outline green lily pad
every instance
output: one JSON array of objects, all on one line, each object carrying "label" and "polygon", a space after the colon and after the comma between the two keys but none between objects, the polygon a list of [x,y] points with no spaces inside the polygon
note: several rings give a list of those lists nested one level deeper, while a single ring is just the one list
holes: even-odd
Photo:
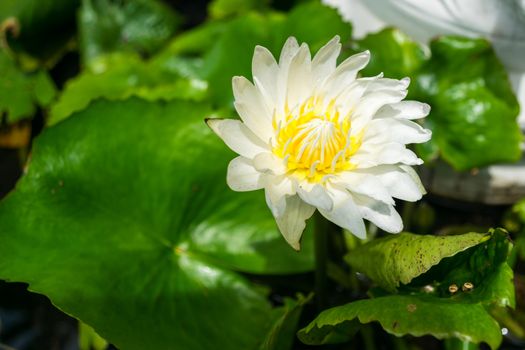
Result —
[{"label": "green lily pad", "polygon": [[[432,57],[415,75],[410,97],[428,102],[432,107],[431,113],[426,119],[426,124],[433,132],[432,143],[437,146],[442,157],[459,171],[495,163],[517,161],[521,155],[519,147],[522,137],[517,121],[519,106],[508,79],[506,71],[489,43],[482,39],[472,39],[450,36],[445,36],[431,42]],[[431,153],[419,146],[420,156],[428,159]]]},{"label": "green lily pad", "polygon": [[[514,307],[515,303],[515,296],[512,270],[507,263],[507,259],[511,250],[511,245],[507,233],[499,229],[489,231],[490,239],[468,249],[453,256],[445,258],[425,273],[412,280],[408,286],[419,289],[424,286],[433,286],[437,295],[447,297],[451,296],[454,300],[472,302],[481,302],[488,305],[492,304]],[[462,289],[470,285],[467,292],[450,293],[449,286],[454,284]],[[460,237],[465,235],[460,235],[455,237]]]},{"label": "green lily pad", "polygon": [[416,336],[431,335],[439,339],[444,339],[454,337],[468,342],[477,343],[485,342],[493,349],[497,349],[502,339],[498,323],[493,319],[481,304],[475,303],[458,303],[449,299],[420,295],[392,295],[357,301],[324,311],[306,327],[300,330],[298,334],[301,341],[307,344],[315,345],[328,343],[334,336],[341,338],[340,333],[346,333],[353,322],[357,320],[361,323],[378,322],[389,333],[397,336],[410,335]]},{"label": "green lily pad", "polygon": [[6,113],[7,123],[13,123],[22,119],[32,117],[36,111],[36,106],[46,107],[54,100],[56,93],[55,85],[46,72],[42,70],[32,73],[23,73],[17,66],[7,55],[0,51],[0,70],[3,74],[0,83],[0,114]]},{"label": "green lily pad", "polygon": [[80,0],[2,0],[0,3],[0,23],[10,23],[3,28],[7,31],[7,36],[10,47],[16,51],[22,50],[34,56],[42,59],[46,59],[56,54],[74,35],[76,22],[75,19],[76,11],[80,4]]},{"label": "green lily pad", "polygon": [[188,57],[189,56],[200,56],[206,53],[215,43],[222,33],[228,26],[230,22],[226,21],[209,21],[187,31],[182,32],[167,44],[166,47],[153,57],[152,60],[160,62],[169,62],[171,58],[178,56]]},{"label": "green lily pad", "polygon": [[[441,297],[450,297],[457,301],[476,302],[515,307],[515,298],[512,269],[507,265],[507,258],[511,249],[511,244],[505,231],[497,229],[485,234],[475,233],[447,236],[418,235],[407,233],[389,236],[372,241],[351,252],[346,258],[353,268],[366,274],[379,286],[390,292],[400,291],[406,293],[423,292]],[[456,285],[459,293],[449,291],[451,285]],[[370,255],[374,257],[375,264],[369,264]],[[467,288],[468,292],[463,293],[462,288]]]},{"label": "green lily pad", "polygon": [[179,58],[177,66],[175,61],[170,67],[165,67],[158,64],[143,60],[133,54],[114,54],[100,57],[92,61],[91,67],[94,71],[86,70],[76,77],[68,82],[58,101],[52,107],[48,124],[52,125],[87,107],[91,101],[102,97],[112,100],[123,100],[134,95],[150,101],[160,100],[185,99],[196,101],[203,101],[207,95],[208,86],[206,82],[193,77],[196,74],[186,73],[193,67],[187,67],[190,63]]},{"label": "green lily pad", "polygon": [[[428,271],[444,258],[455,255],[464,250],[482,243],[490,239],[490,235],[477,233],[470,233],[462,235],[450,236],[419,235],[408,233],[403,233],[396,235],[391,235],[369,242],[348,254],[346,259],[355,270],[364,273],[383,288],[389,291],[395,291],[401,284],[408,284],[415,278]],[[370,257],[374,257],[374,264],[370,264]]]},{"label": "green lily pad", "polygon": [[364,76],[374,76],[383,72],[386,77],[400,79],[411,75],[418,70],[428,59],[429,53],[422,45],[414,41],[401,31],[395,28],[386,28],[378,32],[370,34],[363,38],[353,42],[351,47],[353,52],[360,52],[366,50],[370,50],[371,54],[370,63],[360,72]]},{"label": "green lily pad", "polygon": [[121,1],[107,0],[83,0],[79,16],[80,50],[84,63],[88,64],[96,57],[116,51],[138,52],[144,54],[151,54],[160,49],[175,32],[181,24],[181,19],[172,9],[162,2],[157,0],[125,0]]},{"label": "green lily pad", "polygon": [[[28,171],[11,194],[0,205],[0,278],[28,283],[31,290],[48,296],[56,306],[93,327],[99,335],[123,349],[158,349],[179,348],[200,350],[205,348],[252,349],[261,345],[275,320],[275,314],[266,298],[265,292],[232,270],[260,273],[280,273],[312,269],[311,251],[293,252],[281,237],[260,192],[238,193],[232,191],[225,185],[225,168],[232,155],[205,125],[204,120],[212,111],[207,106],[190,102],[153,103],[135,99],[122,102],[99,101],[81,112],[44,131],[36,141]],[[217,235],[218,243],[212,237],[223,229],[229,234]],[[278,266],[273,260],[275,256],[280,256]]]}]

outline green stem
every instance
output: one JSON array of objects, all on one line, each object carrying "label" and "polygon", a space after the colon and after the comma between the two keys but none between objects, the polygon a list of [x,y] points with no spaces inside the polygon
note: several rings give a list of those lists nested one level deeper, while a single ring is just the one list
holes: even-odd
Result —
[{"label": "green stem", "polygon": [[445,350],[475,350],[479,349],[479,348],[477,344],[455,338],[448,338],[450,339],[445,339],[444,343],[445,347]]},{"label": "green stem", "polygon": [[393,349],[396,350],[409,350],[410,348],[407,343],[405,339],[400,337],[394,336],[391,337]]},{"label": "green stem", "polygon": [[315,262],[315,289],[316,303],[319,310],[320,311],[325,309],[327,305],[327,297],[326,293],[327,289],[327,261],[328,239],[328,233],[329,223],[318,211],[314,215],[314,240]]},{"label": "green stem", "polygon": [[369,324],[368,324],[361,326],[361,329],[360,329],[364,345],[364,349],[368,350],[372,350],[376,349],[374,338],[373,330]]},{"label": "green stem", "polygon": [[404,202],[403,205],[402,214],[401,214],[405,232],[406,231],[410,231],[411,228],[412,216],[414,208],[414,203],[412,202]]}]

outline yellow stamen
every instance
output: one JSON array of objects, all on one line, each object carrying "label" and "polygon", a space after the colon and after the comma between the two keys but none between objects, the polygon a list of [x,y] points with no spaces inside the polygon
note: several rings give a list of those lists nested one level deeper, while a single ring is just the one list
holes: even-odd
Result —
[{"label": "yellow stamen", "polygon": [[326,176],[340,171],[354,169],[355,165],[350,162],[351,156],[355,154],[361,145],[361,134],[351,136],[351,123],[348,115],[341,116],[335,105],[334,99],[324,107],[322,99],[312,97],[305,102],[294,112],[286,108],[286,116],[277,121],[274,116],[273,125],[276,136],[273,151],[275,155],[286,160],[288,171],[299,177],[310,181],[319,182]]}]

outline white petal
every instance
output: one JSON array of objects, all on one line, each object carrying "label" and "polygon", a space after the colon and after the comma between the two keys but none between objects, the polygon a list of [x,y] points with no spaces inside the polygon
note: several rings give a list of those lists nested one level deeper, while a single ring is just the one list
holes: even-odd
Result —
[{"label": "white petal", "polygon": [[284,176],[279,176],[272,179],[268,179],[265,189],[265,195],[267,204],[271,211],[274,217],[282,217],[284,213],[286,206],[286,197],[288,196],[295,195],[295,192],[293,184],[290,179]]},{"label": "white petal", "polygon": [[271,112],[272,118],[277,106],[276,102],[277,104],[278,99],[276,95],[277,92],[275,88],[272,90],[267,90],[258,79],[257,77],[254,77],[254,82],[255,86],[259,92],[262,99],[264,103],[268,110],[269,111],[273,111]]},{"label": "white petal", "polygon": [[414,152],[408,149],[402,144],[391,142],[393,143],[377,144],[363,144],[354,156],[351,157],[351,162],[357,164],[359,168],[368,168],[384,164],[393,164],[402,163],[408,165],[420,165],[424,163]]},{"label": "white petal", "polygon": [[388,204],[394,204],[394,200],[385,186],[376,176],[362,172],[352,171],[349,171],[340,173],[333,181],[339,184],[353,193],[363,194],[377,200],[382,201]]},{"label": "white petal", "polygon": [[[367,83],[361,79],[357,79],[342,90],[335,100],[336,102],[335,106],[340,113],[341,118],[348,118],[355,107],[359,102],[366,90]],[[325,108],[332,101],[326,100],[325,103]]]},{"label": "white petal", "polygon": [[408,201],[418,201],[426,192],[416,172],[410,166],[388,165],[381,165],[381,166],[360,170],[359,171],[365,172],[365,171],[378,177],[393,197]]},{"label": "white petal", "polygon": [[314,84],[319,84],[323,82],[331,73],[335,71],[337,62],[336,62],[341,50],[340,38],[337,34],[335,37],[320,49],[314,57],[312,61],[312,69]]},{"label": "white petal", "polygon": [[290,63],[288,74],[287,93],[287,106],[291,109],[297,107],[311,95],[312,89],[311,61],[310,52],[307,44],[303,43],[300,48],[292,59]]},{"label": "white petal", "polygon": [[371,92],[376,91],[393,90],[397,91],[406,90],[410,84],[410,78],[407,77],[400,80],[380,77],[376,79],[371,79],[368,84],[367,90]]},{"label": "white petal", "polygon": [[273,135],[273,128],[271,123],[272,119],[272,113],[268,107],[258,89],[249,81],[243,77],[237,76],[232,79],[232,84],[235,100],[234,105],[241,119],[251,131],[264,141],[268,142]]},{"label": "white petal", "polygon": [[235,158],[229,163],[227,173],[227,183],[232,190],[241,192],[246,191],[258,190],[264,187],[264,175],[259,172],[254,168],[251,160],[250,160],[241,156]]},{"label": "white petal", "polygon": [[315,210],[315,208],[306,203],[296,195],[285,198],[285,208],[283,213],[280,217],[275,217],[278,227],[286,241],[296,250],[300,250],[300,240],[303,232],[306,226],[306,220],[311,217]]},{"label": "white petal", "polygon": [[279,66],[282,68],[288,65],[299,49],[299,46],[297,41],[295,37],[289,37],[286,41],[281,52],[279,62]]},{"label": "white petal", "polygon": [[331,198],[325,189],[325,188],[318,184],[314,184],[316,185],[306,187],[299,185],[297,192],[300,197],[307,203],[317,208],[329,211],[333,209],[333,202]]},{"label": "white petal", "polygon": [[334,72],[328,77],[322,89],[326,94],[329,99],[338,94],[342,89],[355,80],[357,73],[367,65],[370,59],[370,54],[368,50],[354,55],[348,58],[338,66]]},{"label": "white petal", "polygon": [[286,103],[286,99],[288,80],[288,75],[291,62],[293,58],[297,53],[299,49],[299,46],[296,39],[293,37],[289,37],[286,42],[281,52],[279,63],[279,72],[277,78],[277,82],[275,98],[275,113],[278,117],[283,115],[287,112],[285,108]]},{"label": "white petal", "polygon": [[253,158],[253,164],[256,170],[263,173],[268,173],[274,175],[281,175],[286,173],[287,169],[283,160],[277,157],[272,153],[266,151],[266,152],[259,154]]},{"label": "white petal", "polygon": [[398,90],[380,90],[382,91],[377,91],[366,94],[361,98],[352,115],[352,124],[353,134],[360,132],[369,122],[380,108],[386,104],[395,103],[400,101],[405,98],[407,93],[406,90],[396,91]]},{"label": "white petal", "polygon": [[399,233],[403,228],[403,223],[401,218],[393,206],[380,201],[377,201],[369,197],[362,195],[355,195],[354,198],[355,202],[364,218],[370,221],[383,230],[392,233]]},{"label": "white petal", "polygon": [[264,47],[260,46],[256,46],[254,51],[254,55],[252,61],[252,73],[254,80],[260,83],[261,88],[272,96],[275,94],[277,85],[277,78],[279,71],[279,67],[275,59],[269,50]]},{"label": "white petal", "polygon": [[363,239],[366,238],[366,229],[359,209],[349,193],[334,189],[329,192],[334,202],[334,205],[331,211],[319,209],[319,212],[330,221],[343,228],[346,229],[356,236]]},{"label": "white petal", "polygon": [[227,146],[240,155],[250,159],[263,152],[268,152],[269,146],[262,141],[253,133],[239,120],[227,119],[208,119],[207,122],[208,126],[225,142]]},{"label": "white petal", "polygon": [[407,100],[396,103],[390,104],[383,107],[377,112],[375,118],[388,118],[411,119],[419,119],[424,117],[428,115],[431,109],[429,105],[425,103],[414,101]]},{"label": "white petal", "polygon": [[409,120],[385,118],[371,120],[368,124],[364,135],[363,142],[366,143],[371,142],[375,143],[386,142],[396,142],[405,144],[426,142],[431,139],[432,132]]}]

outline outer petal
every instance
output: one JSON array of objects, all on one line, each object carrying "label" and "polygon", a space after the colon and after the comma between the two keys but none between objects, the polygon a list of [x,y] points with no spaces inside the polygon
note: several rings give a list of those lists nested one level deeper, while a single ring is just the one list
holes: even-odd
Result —
[{"label": "outer petal", "polygon": [[270,109],[273,109],[276,100],[275,96],[277,85],[277,79],[279,72],[279,67],[275,59],[269,50],[261,46],[255,46],[254,55],[252,61],[252,73],[254,81],[261,91],[262,95],[267,95],[267,104]]},{"label": "outer petal", "polygon": [[354,156],[353,155],[350,162],[357,164],[359,168],[368,168],[384,164],[393,164],[402,163],[408,165],[420,165],[424,163],[414,152],[406,148],[405,145],[395,142],[379,144],[364,143]]},{"label": "outer petal", "polygon": [[[351,83],[340,92],[336,97],[336,107],[340,114],[340,118],[349,118],[356,105],[358,105],[360,100],[365,92],[366,92],[367,82],[361,79],[357,79]],[[331,102],[331,100],[325,100],[325,109]]]},{"label": "outer petal", "polygon": [[419,119],[424,117],[428,115],[430,111],[430,107],[428,104],[414,101],[407,100],[396,103],[390,104],[383,107],[378,111],[375,117],[376,119],[381,118],[387,118],[410,119]]},{"label": "outer petal", "polygon": [[378,177],[379,179],[388,190],[391,196],[408,201],[418,201],[426,192],[416,172],[411,167],[400,165],[381,165],[381,166],[360,170],[360,171],[365,172],[365,171]]},{"label": "outer petal", "polygon": [[312,91],[311,57],[308,45],[303,43],[291,61],[289,66],[287,87],[286,91],[287,97],[287,106],[291,109],[293,109],[303,102],[311,95]]},{"label": "outer petal", "polygon": [[326,93],[327,98],[331,99],[347,86],[355,80],[357,73],[367,65],[370,59],[370,54],[368,50],[354,55],[348,58],[338,66],[334,72],[328,77],[322,89],[322,91]]},{"label": "outer petal", "polygon": [[241,192],[246,191],[258,190],[264,187],[264,175],[259,172],[254,168],[251,160],[250,160],[241,156],[236,158],[235,158],[229,163],[227,173],[227,183],[232,190]]},{"label": "outer petal", "polygon": [[251,131],[264,141],[267,142],[273,135],[273,129],[271,123],[272,117],[272,113],[264,101],[264,98],[256,87],[244,77],[237,76],[232,79],[232,84],[235,101],[234,105],[241,119]]},{"label": "outer petal", "polygon": [[294,37],[289,37],[286,41],[281,52],[279,61],[279,65],[281,69],[287,67],[290,63],[290,62],[295,55],[299,49],[299,46],[296,38]]},{"label": "outer petal", "polygon": [[348,230],[356,236],[363,239],[366,238],[366,229],[359,209],[355,203],[351,195],[347,192],[336,189],[331,189],[330,194],[334,202],[333,210],[329,211],[319,209],[320,213],[326,218],[339,226]]},{"label": "outer petal", "polygon": [[367,126],[363,141],[365,143],[369,142],[374,143],[397,142],[402,144],[419,143],[427,142],[431,138],[432,132],[409,120],[389,118],[384,118],[380,119],[375,119],[370,121]]},{"label": "outer petal", "polygon": [[299,185],[297,192],[301,199],[307,203],[317,208],[329,211],[333,209],[333,201],[328,193],[325,188],[318,184],[306,187]]},{"label": "outer petal", "polygon": [[230,119],[208,119],[207,122],[208,126],[225,142],[227,146],[240,155],[250,159],[263,152],[268,152],[269,146],[262,141],[244,125],[241,121]]},{"label": "outer petal", "polygon": [[399,233],[403,228],[402,219],[393,206],[380,201],[377,201],[369,197],[361,195],[355,195],[354,198],[355,202],[358,207],[363,218],[367,219],[383,230],[392,233]]},{"label": "outer petal", "polygon": [[288,76],[290,67],[292,60],[299,51],[299,46],[295,37],[289,37],[285,43],[281,52],[279,63],[279,73],[277,77],[277,81],[275,107],[275,112],[278,116],[286,114],[286,101],[288,81]]},{"label": "outer petal", "polygon": [[376,176],[362,172],[351,171],[347,172],[344,172],[338,175],[334,181],[341,186],[347,189],[353,193],[362,194],[370,197],[376,200],[389,204],[394,204],[394,200],[385,186]]},{"label": "outer petal", "polygon": [[265,190],[265,195],[267,204],[271,211],[274,217],[282,217],[286,208],[286,198],[295,194],[294,186],[290,179],[284,176],[280,176],[276,177],[273,177],[273,179],[268,179]]},{"label": "outer petal", "polygon": [[312,66],[313,80],[315,85],[322,83],[329,75],[335,71],[336,67],[336,62],[341,50],[340,38],[337,34],[335,37],[320,49],[314,57],[312,61]]},{"label": "outer petal", "polygon": [[266,173],[274,175],[282,175],[286,173],[287,169],[282,159],[278,158],[273,154],[267,151],[259,154],[253,159],[253,165],[258,171],[262,173]]},{"label": "outer petal", "polygon": [[381,76],[376,79],[371,79],[368,84],[367,88],[370,92],[390,90],[401,91],[407,89],[410,83],[410,78],[407,77],[399,80],[398,79],[384,78]]},{"label": "outer petal", "polygon": [[381,91],[376,91],[365,94],[360,100],[352,116],[352,124],[353,134],[359,133],[370,121],[381,107],[387,104],[399,102],[406,97],[407,91],[405,90],[379,90]]},{"label": "outer petal", "polygon": [[286,241],[296,250],[300,250],[300,240],[303,232],[306,226],[306,220],[311,217],[315,210],[315,208],[306,203],[296,195],[285,198],[285,208],[282,216],[275,217],[278,227]]}]

